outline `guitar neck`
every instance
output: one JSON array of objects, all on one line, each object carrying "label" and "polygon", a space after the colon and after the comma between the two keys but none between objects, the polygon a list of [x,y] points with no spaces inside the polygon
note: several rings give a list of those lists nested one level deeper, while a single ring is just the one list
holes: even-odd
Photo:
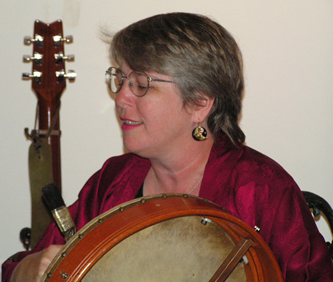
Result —
[{"label": "guitar neck", "polygon": [[60,107],[60,101],[55,101],[52,103],[46,103],[43,101],[39,100],[38,105],[39,111],[38,116],[39,124],[38,122],[39,130],[39,138],[46,138],[51,148],[52,164],[52,168],[53,180],[60,190],[61,192],[61,152],[60,139],[61,135],[60,128],[60,113],[59,115]]},{"label": "guitar neck", "polygon": [[64,56],[64,43],[72,43],[72,37],[63,37],[62,24],[61,19],[50,24],[47,24],[37,20],[34,26],[34,38],[25,37],[25,44],[29,45],[33,42],[33,57],[24,56],[24,62],[33,62],[32,70],[32,74],[23,74],[23,78],[32,78],[32,87],[36,94],[38,101],[38,121],[39,121],[37,133],[39,138],[46,138],[51,147],[52,155],[52,166],[53,182],[61,189],[60,131],[60,123],[59,119],[60,99],[62,93],[66,86],[66,78],[69,78],[69,81],[74,81],[76,75],[73,71],[65,72],[65,61],[71,61],[75,59],[73,55]]}]

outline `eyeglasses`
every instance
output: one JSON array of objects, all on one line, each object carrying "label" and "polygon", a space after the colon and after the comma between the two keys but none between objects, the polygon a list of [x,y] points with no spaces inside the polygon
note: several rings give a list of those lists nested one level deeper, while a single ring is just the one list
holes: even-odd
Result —
[{"label": "eyeglasses", "polygon": [[106,71],[105,76],[108,84],[110,88],[113,93],[118,93],[121,89],[124,83],[125,79],[127,79],[129,87],[131,91],[135,96],[140,97],[144,96],[147,92],[149,90],[150,82],[156,81],[157,82],[163,82],[174,83],[173,81],[169,81],[160,79],[156,79],[148,76],[145,72],[141,71],[132,71],[127,77],[119,68],[111,67]]}]

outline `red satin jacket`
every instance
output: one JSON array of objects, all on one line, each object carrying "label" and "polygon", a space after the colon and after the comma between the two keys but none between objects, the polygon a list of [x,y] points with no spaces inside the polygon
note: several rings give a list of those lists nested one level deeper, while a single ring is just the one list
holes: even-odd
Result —
[{"label": "red satin jacket", "polygon": [[[261,229],[259,233],[268,244],[275,255],[279,264],[285,281],[333,281],[333,268],[327,246],[319,232],[301,192],[294,180],[280,165],[266,156],[246,146],[241,145],[237,148],[233,146],[227,137],[222,137],[213,147],[206,167],[199,196],[214,202],[245,222],[251,227],[257,226]],[[102,168],[89,179],[80,192],[78,200],[69,208],[78,230],[92,219],[115,206],[135,198],[150,168],[150,161],[132,154],[127,154],[111,158],[106,161]],[[11,275],[18,262],[31,253],[37,252],[52,244],[64,244],[64,239],[53,222],[46,231],[40,242],[32,252],[21,252],[16,254],[2,264],[2,282],[9,281]]]}]

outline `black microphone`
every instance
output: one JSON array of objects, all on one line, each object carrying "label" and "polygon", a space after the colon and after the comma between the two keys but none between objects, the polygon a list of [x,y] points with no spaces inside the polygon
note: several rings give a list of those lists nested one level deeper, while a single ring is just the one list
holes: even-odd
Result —
[{"label": "black microphone", "polygon": [[44,199],[53,216],[53,217],[57,224],[66,241],[67,241],[76,233],[76,228],[69,211],[65,204],[63,199],[58,188],[55,184],[51,183],[42,188],[43,196]]}]

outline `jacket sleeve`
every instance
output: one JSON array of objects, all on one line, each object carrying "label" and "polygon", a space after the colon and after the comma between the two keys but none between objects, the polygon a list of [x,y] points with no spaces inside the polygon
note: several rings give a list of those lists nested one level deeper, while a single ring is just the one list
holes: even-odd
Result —
[{"label": "jacket sleeve", "polygon": [[[150,162],[144,159],[138,157],[132,154],[125,154],[120,156],[111,158],[106,161],[100,170],[90,177],[80,192],[78,199],[74,204],[69,207],[69,210],[78,230],[87,224],[91,220],[115,205],[133,199],[133,193],[137,193],[132,189],[124,191],[123,186],[126,187],[126,182],[135,181],[135,187],[139,187],[143,182],[144,178],[150,167]],[[18,263],[28,255],[34,253],[38,252],[53,244],[64,244],[65,241],[58,228],[55,223],[51,223],[45,232],[42,238],[33,251],[27,252],[20,252],[7,259],[2,266],[2,281],[5,282],[9,281],[12,274]],[[134,173],[128,173],[124,176],[131,168],[135,165]],[[114,195],[114,187],[118,187],[118,194]],[[123,179],[122,185],[115,185]],[[132,187],[132,182],[128,185]]]},{"label": "jacket sleeve", "polygon": [[[19,252],[12,256],[7,259],[2,265],[2,282],[9,282],[13,272],[18,263],[24,259],[28,255],[39,252],[51,245],[57,244],[58,245],[63,245],[65,241],[55,222],[52,222],[48,227],[44,233],[40,241],[32,251],[27,251]],[[91,219],[88,215],[89,213],[93,214],[90,210],[97,210],[96,206],[98,201],[96,199],[94,190],[95,184],[99,174],[98,172],[89,179],[80,192],[78,200],[72,205],[68,208],[74,221],[76,225],[77,230],[81,228]],[[87,205],[88,202],[91,205]]]},{"label": "jacket sleeve", "polygon": [[276,211],[269,237],[265,238],[276,256],[281,268],[282,273],[285,281],[291,282],[296,281],[333,281],[333,268],[328,249],[322,236],[319,232],[301,192],[298,188],[292,187],[288,187],[284,192]]},{"label": "jacket sleeve", "polygon": [[5,282],[9,282],[13,272],[15,268],[18,264],[21,261],[27,256],[31,254],[36,253],[44,249],[50,245],[54,244],[58,244],[61,245],[65,243],[64,239],[61,234],[55,223],[52,222],[48,227],[45,232],[41,239],[34,249],[30,251],[19,252],[8,258],[2,265],[2,281]]}]

